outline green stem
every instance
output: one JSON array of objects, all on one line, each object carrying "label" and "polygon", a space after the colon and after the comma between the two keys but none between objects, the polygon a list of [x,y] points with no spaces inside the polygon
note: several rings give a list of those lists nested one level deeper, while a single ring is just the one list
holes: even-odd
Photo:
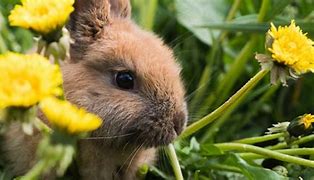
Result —
[{"label": "green stem", "polygon": [[2,36],[0,32],[0,54],[5,53],[8,49]]},{"label": "green stem", "polygon": [[143,1],[142,3],[143,3],[141,7],[140,23],[144,28],[148,30],[152,30],[154,22],[157,9],[158,3],[158,1],[156,0],[151,0],[147,1]]},{"label": "green stem", "polygon": [[8,49],[6,45],[5,40],[3,38],[3,33],[2,33],[4,28],[5,28],[4,18],[2,13],[0,11],[0,54],[6,52]]},{"label": "green stem", "polygon": [[224,171],[226,171],[238,173],[242,173],[242,171],[238,168],[226,165],[220,164],[212,164],[205,166],[209,169],[214,169]]},{"label": "green stem", "polygon": [[[244,96],[238,100],[233,106],[229,108],[229,110],[225,112],[223,116],[216,121],[206,132],[201,138],[200,142],[203,143],[213,139],[217,132],[219,132],[219,128],[227,121],[229,120],[230,116],[235,109],[236,108],[237,108],[239,104],[243,102],[244,100],[248,101]],[[239,130],[240,128],[238,127],[241,127],[247,122],[252,119],[249,117],[252,117],[258,108],[265,100],[269,98],[270,95],[274,92],[273,87],[277,87],[276,88],[279,86],[273,86],[272,88],[268,89],[270,90],[262,96],[257,103],[253,104],[251,110],[247,115],[242,121],[237,123],[237,126]]]},{"label": "green stem", "polygon": [[46,168],[47,164],[47,162],[43,160],[40,160],[42,161],[37,162],[35,166],[29,171],[28,172],[25,176],[21,177],[20,180],[37,180],[38,178],[41,174]]},{"label": "green stem", "polygon": [[190,111],[193,112],[197,109],[199,105],[202,101],[203,97],[207,90],[209,79],[210,76],[212,72],[212,67],[207,65],[204,69],[196,90],[196,92],[189,106]]},{"label": "green stem", "polygon": [[267,135],[257,137],[253,137],[247,138],[242,139],[233,141],[235,143],[251,144],[253,144],[267,141],[279,138],[280,137],[282,137],[286,134],[284,133],[279,133],[275,134]]},{"label": "green stem", "polygon": [[266,15],[268,11],[268,9],[270,6],[270,0],[263,0],[258,16],[258,19],[257,19],[259,23],[263,22],[265,19]]},{"label": "green stem", "polygon": [[244,144],[238,143],[219,143],[214,145],[224,151],[237,150],[237,151],[250,152],[261,155],[267,157],[279,160],[286,162],[292,163],[305,166],[314,168],[314,161],[309,160],[301,158],[288,155],[278,152],[263,148],[251,145]]},{"label": "green stem", "polygon": [[51,133],[52,131],[53,130],[49,127],[43,122],[42,123],[42,119],[41,121],[40,119],[36,117],[34,120],[34,123],[37,129],[38,129],[45,133]]},{"label": "green stem", "polygon": [[278,89],[280,86],[279,82],[277,85],[272,86],[268,89],[266,93],[264,93],[262,97],[260,97],[258,101],[252,104],[251,108],[250,106],[250,111],[246,114],[242,121],[237,124],[237,129],[242,129],[247,123],[251,121],[252,117],[253,119],[255,115],[256,116],[261,108],[261,106],[263,106],[267,100],[269,100]]},{"label": "green stem", "polygon": [[241,0],[235,0],[232,5],[226,18],[226,21],[231,21],[234,17],[241,3]]},{"label": "green stem", "polygon": [[228,108],[220,118],[216,120],[210,128],[209,126],[209,128],[201,138],[200,142],[203,143],[207,142],[213,138],[219,130],[222,125],[227,121],[234,110],[243,100],[246,96],[245,95],[241,97],[238,100]]},{"label": "green stem", "polygon": [[314,134],[307,136],[301,138],[297,140],[292,142],[291,144],[287,144],[286,142],[280,143],[276,145],[270,147],[267,149],[273,150],[277,149],[281,149],[286,148],[292,145],[298,145],[313,141],[314,141]]},{"label": "green stem", "polygon": [[240,75],[241,75],[247,61],[248,61],[257,42],[257,38],[256,36],[252,36],[252,38],[246,43],[244,47],[236,58],[230,69],[226,75],[224,77],[219,84],[219,85],[215,94],[219,94],[219,98],[217,102],[217,104],[221,104],[227,97],[232,88],[236,82],[236,81]]},{"label": "green stem", "polygon": [[[232,64],[231,68],[228,72],[219,83],[218,87],[214,92],[214,97],[219,95],[219,97],[216,101],[215,105],[213,106],[216,106],[220,104],[225,101],[229,94],[232,89],[243,71],[246,64],[255,46],[258,41],[258,37],[257,35],[253,35],[250,40],[249,40],[241,51],[240,53]],[[206,141],[208,139],[212,139],[212,138],[223,124],[228,120],[233,111],[238,105],[236,103],[228,112],[228,113],[216,121],[208,130],[202,138],[203,141]],[[269,0],[263,0],[259,13],[257,22],[263,22],[269,5]],[[213,96],[209,96],[209,99],[202,106],[207,107],[212,104]]]},{"label": "green stem", "polygon": [[[243,0],[235,0],[233,3],[232,7],[230,9],[225,21],[228,22],[232,20],[233,19],[241,4],[241,1]],[[228,31],[223,31],[219,37],[218,38],[218,42],[222,42],[227,36],[228,35]]]},{"label": "green stem", "polygon": [[[231,67],[229,71],[223,79],[219,86],[217,90],[218,93],[219,91],[220,97],[218,103],[219,104],[224,100],[234,85],[239,76],[240,76],[245,64],[249,58],[250,55],[257,42],[257,37],[255,34],[246,44],[237,57],[235,61]],[[257,21],[259,22],[263,22],[269,6],[269,0],[263,0],[259,13]]]},{"label": "green stem", "polygon": [[[201,76],[200,81],[198,84],[196,93],[190,104],[190,108],[193,113],[195,109],[197,104],[201,103],[201,101],[207,90],[207,88],[208,76],[209,78],[212,72],[213,61],[215,58],[220,42],[222,42],[229,32],[225,31],[221,33],[218,38],[214,43],[212,47],[211,51],[208,55],[209,59],[210,62],[207,63]],[[231,8],[226,18],[226,22],[231,21],[235,15],[240,5],[242,0],[235,0],[233,3]],[[209,106],[204,106],[207,107]]]},{"label": "green stem", "polygon": [[166,148],[166,151],[168,155],[172,168],[173,168],[176,179],[177,180],[182,180],[184,179],[182,174],[180,166],[173,144],[169,144]]},{"label": "green stem", "polygon": [[[294,148],[296,149],[291,149],[275,150],[275,151],[283,154],[292,155],[310,155],[314,154],[314,148]],[[265,158],[265,156],[257,154],[251,153],[241,153],[240,156],[245,159],[251,159],[249,160],[256,159],[260,159]]]},{"label": "green stem", "polygon": [[219,117],[243,96],[247,94],[263,77],[270,71],[267,70],[261,70],[252,78],[239,90],[230,98],[223,104],[214,111],[200,120],[192,124],[186,128],[180,136],[180,138],[185,138],[191,135],[207,125],[215,120]]},{"label": "green stem", "polygon": [[47,42],[42,39],[42,37],[37,37],[36,40],[37,44],[37,48],[36,52],[39,54],[41,54],[46,47],[47,46]]}]

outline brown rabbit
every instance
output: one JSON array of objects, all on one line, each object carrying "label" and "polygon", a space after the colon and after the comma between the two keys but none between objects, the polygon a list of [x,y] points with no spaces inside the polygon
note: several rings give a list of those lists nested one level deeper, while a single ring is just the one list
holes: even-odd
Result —
[{"label": "brown rabbit", "polygon": [[[141,29],[130,20],[130,0],[76,0],[75,5],[75,10],[72,14],[68,26],[71,36],[74,41],[71,45],[71,58],[62,67],[64,82],[65,96],[69,101],[98,115],[104,120],[102,127],[92,133],[91,138],[84,139],[79,142],[79,150],[77,158],[80,179],[135,179],[136,171],[141,164],[154,162],[155,147],[169,144],[182,130],[186,123],[187,115],[186,104],[184,100],[184,89],[180,77],[180,67],[176,62],[172,52],[161,40],[154,35]],[[11,164],[13,172],[17,174],[24,174],[34,163],[34,153],[40,136],[29,137],[23,134],[13,125],[5,137],[5,144],[4,149]]]}]

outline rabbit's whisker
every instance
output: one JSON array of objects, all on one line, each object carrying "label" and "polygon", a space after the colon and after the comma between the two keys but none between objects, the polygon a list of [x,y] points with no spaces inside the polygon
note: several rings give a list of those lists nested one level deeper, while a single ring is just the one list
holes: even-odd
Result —
[{"label": "rabbit's whisker", "polygon": [[136,151],[131,158],[130,161],[127,166],[126,171],[126,173],[129,169],[135,157],[138,153],[141,148],[142,150],[143,145],[144,147],[145,142],[143,142]]},{"label": "rabbit's whisker", "polygon": [[162,147],[160,153],[159,151],[160,160],[159,164],[162,170],[167,170],[167,162],[169,162],[168,158],[169,159],[165,149],[166,148]]},{"label": "rabbit's whisker", "polygon": [[203,84],[188,95],[185,97],[186,102],[187,101],[191,99],[195,94],[197,92],[203,88],[205,88],[209,81]]},{"label": "rabbit's whisker", "polygon": [[180,45],[184,43],[184,39],[185,40],[189,38],[194,36],[187,32],[185,33],[181,35],[180,35],[168,43],[169,46],[175,50],[177,50],[177,49]]},{"label": "rabbit's whisker", "polygon": [[109,136],[105,137],[107,136],[99,137],[100,136],[96,137],[93,137],[83,138],[83,140],[92,140],[107,139],[111,139],[116,138],[125,137],[135,134],[133,133],[130,133],[126,134],[113,136]]},{"label": "rabbit's whisker", "polygon": [[[120,167],[118,171],[116,171],[116,172],[113,179],[115,179],[126,165],[128,164],[127,169],[129,168],[129,166],[138,152],[142,147],[144,144],[143,142],[142,144],[133,150],[128,157]],[[132,160],[128,163],[129,159],[130,159]]]}]

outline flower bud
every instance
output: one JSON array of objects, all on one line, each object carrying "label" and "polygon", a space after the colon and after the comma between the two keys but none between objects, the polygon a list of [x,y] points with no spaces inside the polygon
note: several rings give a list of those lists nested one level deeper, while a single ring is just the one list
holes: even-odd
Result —
[{"label": "flower bud", "polygon": [[310,134],[313,130],[313,125],[312,125],[314,121],[314,116],[310,114],[306,114],[302,116],[300,116],[296,118],[292,121],[290,123],[287,129],[287,130],[291,136],[297,137],[299,136],[306,135]]}]

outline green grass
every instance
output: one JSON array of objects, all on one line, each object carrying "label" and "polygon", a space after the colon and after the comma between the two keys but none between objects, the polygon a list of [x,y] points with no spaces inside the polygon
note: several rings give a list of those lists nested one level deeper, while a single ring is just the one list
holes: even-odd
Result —
[{"label": "green grass", "polygon": [[[294,18],[299,26],[307,32],[309,37],[314,37],[314,21],[313,14],[309,7],[314,7],[313,1],[291,1],[287,0],[259,1],[250,0],[230,1],[201,0],[191,1],[186,0],[168,1],[159,1],[155,17],[153,30],[168,42],[174,49],[183,68],[182,72],[187,90],[187,98],[189,102],[190,124],[201,119],[221,105],[258,72],[260,67],[254,58],[255,52],[264,52],[265,35],[271,21],[278,25],[288,24]],[[268,75],[261,81],[252,92],[242,99],[216,120],[193,135],[200,144],[204,145],[221,142],[227,142],[246,137],[261,136],[274,123],[291,120],[300,115],[313,112],[312,102],[313,98],[312,94],[314,77],[309,74],[295,81],[288,81],[289,87],[274,86],[270,88]],[[218,157],[212,156],[206,160],[206,165],[200,165],[197,160],[204,157],[198,152],[194,154],[190,152],[184,155],[179,152],[186,150],[190,145],[187,139],[180,141],[181,146],[176,148],[184,179],[224,179],[232,177],[241,179],[245,173],[238,169],[234,171],[233,166],[222,164],[218,168],[208,164],[216,162]],[[288,177],[310,177],[311,175],[306,168],[298,165],[280,161],[275,161],[288,169]],[[260,145],[256,144],[261,147],[272,145],[273,141],[267,141]],[[262,168],[261,164],[247,161],[252,165]],[[312,147],[311,143],[299,147]],[[162,170],[171,174],[171,172],[161,169]],[[301,168],[300,172],[295,170]],[[145,24],[140,24],[145,28]]]},{"label": "green grass", "polygon": [[[199,129],[186,131],[182,138],[166,149],[172,161],[160,158],[159,166],[152,167],[148,170],[143,166],[143,178],[150,179],[173,179],[180,176],[179,168],[180,166],[184,179],[237,179],[267,177],[271,179],[279,179],[283,177],[271,169],[275,167],[287,170],[286,176],[296,178],[300,176],[304,179],[314,177],[313,164],[311,153],[313,152],[313,135],[303,138],[292,143],[296,150],[281,150],[290,147],[284,140],[284,136],[273,136],[265,138],[264,133],[272,124],[284,121],[290,121],[296,117],[305,113],[314,113],[313,103],[314,99],[314,76],[310,74],[305,75],[297,80],[288,80],[288,87],[276,86],[270,86],[268,75],[252,86],[249,93],[240,97],[232,104],[218,114],[214,114],[216,109],[235,93],[261,69],[254,57],[256,52],[264,53],[265,34],[269,27],[270,22],[280,25],[288,24],[291,19],[295,19],[297,24],[313,39],[314,35],[314,1],[307,0],[166,0],[133,0],[133,17],[143,28],[153,31],[163,38],[169,46],[173,48],[179,62],[182,66],[182,74],[187,92],[186,95],[189,106],[189,124],[208,118],[206,123],[200,123],[203,128]],[[10,50],[20,52],[26,52],[33,44],[32,34],[28,31],[8,26],[7,19],[9,11],[17,1],[9,0],[0,1],[0,53]],[[240,139],[256,137],[256,138],[240,140],[236,143],[226,143]],[[245,146],[239,142],[254,142]],[[274,159],[270,164],[265,156]],[[304,140],[310,139],[304,143],[295,143]],[[170,164],[174,164],[174,171],[170,168]],[[260,162],[255,161],[256,158],[262,158]],[[309,156],[297,157],[301,154]],[[0,170],[0,180],[3,175]],[[177,156],[173,155],[175,149]],[[307,148],[303,152],[301,148]]]}]

